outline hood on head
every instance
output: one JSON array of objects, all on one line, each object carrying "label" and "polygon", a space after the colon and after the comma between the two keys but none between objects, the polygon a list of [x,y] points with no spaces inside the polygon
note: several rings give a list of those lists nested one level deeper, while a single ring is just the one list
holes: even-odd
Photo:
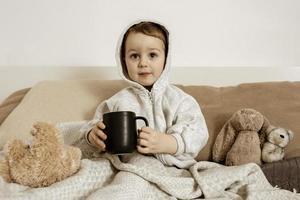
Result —
[{"label": "hood on head", "polygon": [[153,87],[154,87],[162,82],[164,82],[168,80],[168,75],[170,63],[170,35],[166,26],[159,22],[151,20],[139,20],[130,24],[125,28],[121,34],[117,44],[116,53],[116,55],[115,55],[118,68],[121,77],[128,82],[133,85],[139,87],[144,87],[137,83],[135,82],[130,79],[127,70],[126,65],[123,58],[122,57],[122,48],[124,37],[128,30],[134,25],[138,24],[142,22],[152,22],[161,26],[165,33],[166,39],[166,56],[164,69],[161,75],[158,80],[154,83]]}]

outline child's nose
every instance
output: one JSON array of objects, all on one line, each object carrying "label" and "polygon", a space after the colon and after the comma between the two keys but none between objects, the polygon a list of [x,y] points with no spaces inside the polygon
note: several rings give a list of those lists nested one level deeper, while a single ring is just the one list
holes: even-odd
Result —
[{"label": "child's nose", "polygon": [[148,62],[147,58],[143,57],[142,56],[139,63],[139,67],[147,67],[148,66]]}]

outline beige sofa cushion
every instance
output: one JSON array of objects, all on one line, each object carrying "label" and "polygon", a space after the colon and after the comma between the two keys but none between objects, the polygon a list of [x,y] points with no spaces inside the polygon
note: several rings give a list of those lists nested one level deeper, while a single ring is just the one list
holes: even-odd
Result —
[{"label": "beige sofa cushion", "polygon": [[126,86],[126,83],[122,81],[110,81],[88,80],[67,80],[65,81],[43,81],[34,86],[25,96],[23,100],[5,120],[0,127],[0,148],[2,148],[6,141],[13,138],[28,139],[30,130],[33,123],[37,121],[46,121],[55,123],[65,121],[77,121],[91,119],[93,116],[96,108],[99,103],[105,99],[108,98],[122,88]]},{"label": "beige sofa cushion", "polygon": [[[179,85],[184,91],[192,95],[199,103],[206,119],[210,135],[208,143],[204,149],[199,153],[198,160],[209,160],[213,143],[217,135],[224,124],[231,116],[234,112],[241,108],[252,108],[256,109],[266,116],[273,124],[288,128],[294,131],[295,137],[286,150],[286,158],[300,156],[300,147],[299,147],[300,138],[299,134],[300,130],[300,82],[274,82],[272,83],[262,83],[242,84],[237,86],[227,87],[193,86],[185,86]],[[71,80],[67,81],[44,81],[34,86],[26,95],[22,101],[5,120],[0,127],[0,149],[8,139],[16,138],[27,139],[32,124],[36,121],[49,121],[53,122],[89,120],[93,117],[96,107],[101,101],[108,98],[128,84],[120,80],[114,81],[86,80]]]}]

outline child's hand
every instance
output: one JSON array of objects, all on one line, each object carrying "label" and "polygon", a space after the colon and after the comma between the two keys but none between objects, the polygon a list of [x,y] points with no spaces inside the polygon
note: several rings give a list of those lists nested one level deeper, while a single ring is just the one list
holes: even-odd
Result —
[{"label": "child's hand", "polygon": [[156,132],[156,131],[149,127],[142,127],[139,133],[138,140],[138,144],[137,148],[138,152],[142,153],[143,154],[149,154],[162,153],[175,154],[177,150],[177,143],[176,138],[171,135]]},{"label": "child's hand", "polygon": [[107,136],[102,130],[105,129],[105,126],[103,122],[101,121],[95,125],[91,131],[88,136],[88,139],[92,145],[98,148],[102,151],[105,151],[106,146],[105,145],[104,140],[106,140]]}]

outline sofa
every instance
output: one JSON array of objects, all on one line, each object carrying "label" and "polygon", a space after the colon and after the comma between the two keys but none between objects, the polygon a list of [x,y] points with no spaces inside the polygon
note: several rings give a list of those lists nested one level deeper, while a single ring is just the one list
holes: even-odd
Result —
[{"label": "sofa", "polygon": [[[261,168],[269,181],[274,186],[292,191],[293,189],[300,190],[300,144],[300,82],[279,81],[281,82],[274,82],[246,83],[232,86],[220,87],[201,85],[183,85],[177,84],[182,90],[191,95],[197,100],[205,117],[209,132],[209,139],[207,144],[203,150],[198,153],[197,161],[211,161],[211,154],[213,145],[216,137],[224,124],[232,115],[236,111],[242,108],[253,108],[265,115],[273,125],[283,127],[291,130],[295,133],[294,138],[286,148],[284,160],[268,164],[263,164]],[[30,130],[33,123],[37,121],[49,121],[55,123],[59,122],[88,120],[93,117],[96,106],[105,99],[108,98],[121,89],[127,86],[127,83],[121,80],[56,80],[54,81],[43,81],[35,85],[31,88],[21,89],[12,94],[3,101],[0,106],[0,149],[2,149],[4,144],[9,140],[15,138],[28,139]]]}]

